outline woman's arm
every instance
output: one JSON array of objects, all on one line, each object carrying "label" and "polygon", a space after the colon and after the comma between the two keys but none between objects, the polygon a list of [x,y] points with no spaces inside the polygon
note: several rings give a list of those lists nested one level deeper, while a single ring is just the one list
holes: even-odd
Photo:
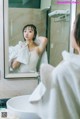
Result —
[{"label": "woman's arm", "polygon": [[46,37],[39,37],[40,44],[38,50],[40,55],[41,54],[42,54],[46,47],[48,41]]},{"label": "woman's arm", "polygon": [[12,68],[15,69],[20,68],[18,67],[22,64],[21,63],[15,60],[14,60],[11,65]]}]

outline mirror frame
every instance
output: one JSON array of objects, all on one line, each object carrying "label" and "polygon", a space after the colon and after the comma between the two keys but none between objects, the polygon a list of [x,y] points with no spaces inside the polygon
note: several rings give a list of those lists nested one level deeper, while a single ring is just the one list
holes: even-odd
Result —
[{"label": "mirror frame", "polygon": [[38,72],[24,73],[9,73],[8,59],[9,55],[8,53],[9,39],[8,41],[9,38],[8,31],[9,33],[8,28],[9,30],[8,17],[8,0],[3,0],[3,36],[4,36],[3,40],[4,38],[3,43],[4,47],[3,45],[4,51],[4,78],[7,79],[11,78],[9,79],[14,78],[21,78],[34,77],[32,78],[37,77],[39,76],[39,73]]}]

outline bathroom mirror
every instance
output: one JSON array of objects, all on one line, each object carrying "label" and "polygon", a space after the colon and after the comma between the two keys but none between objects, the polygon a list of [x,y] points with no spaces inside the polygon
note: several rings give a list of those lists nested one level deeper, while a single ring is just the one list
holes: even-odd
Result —
[{"label": "bathroom mirror", "polygon": [[[4,72],[5,78],[21,78],[32,77],[36,77],[38,76],[38,72],[34,72],[12,73],[12,71],[10,71],[9,64],[9,47],[15,46],[19,41],[23,41],[23,37],[22,30],[25,25],[28,24],[32,23],[33,24],[37,27],[38,33],[38,35],[43,36],[47,36],[48,38],[47,52],[48,56],[48,61],[51,65],[56,66],[60,63],[62,59],[62,55],[61,54],[63,50],[72,51],[73,53],[73,49],[72,49],[70,44],[71,34],[72,25],[75,18],[76,4],[76,0],[75,0],[75,4],[71,3],[66,4],[65,0],[64,0],[63,4],[62,2],[61,4],[59,0],[51,0],[51,7],[50,9],[45,7],[45,9],[41,10],[40,5],[40,0],[35,0],[34,1],[34,2],[31,0],[4,0]],[[43,5],[43,3],[42,2],[43,7],[42,8],[47,4]],[[48,1],[49,0],[46,0],[44,3]],[[45,0],[41,0],[43,2]],[[31,4],[29,3],[32,2]]]},{"label": "bathroom mirror", "polygon": [[[12,52],[14,48],[19,42],[19,41],[23,42],[24,40],[22,32],[24,26],[28,24],[33,24],[37,27],[38,35],[41,36],[46,36],[46,13],[47,15],[46,11],[42,11],[40,8],[40,0],[33,0],[35,1],[29,0],[4,0],[4,72],[5,78],[21,78],[32,77],[36,77],[38,76],[38,72],[34,71],[20,72],[21,73],[14,71],[13,73],[13,69],[10,66],[11,61],[10,58],[10,52],[14,59],[14,52]],[[15,51],[16,52],[17,48]]]}]

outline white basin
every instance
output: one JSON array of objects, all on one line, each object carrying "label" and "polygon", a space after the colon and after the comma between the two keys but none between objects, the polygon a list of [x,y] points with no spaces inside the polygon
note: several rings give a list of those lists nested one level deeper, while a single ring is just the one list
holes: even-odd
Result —
[{"label": "white basin", "polygon": [[29,95],[22,95],[24,96],[20,96],[14,97],[8,100],[6,104],[7,104],[7,109],[8,109],[14,112],[19,118],[20,119],[41,119],[40,116],[41,118],[41,114],[40,103],[34,103],[36,104],[32,103],[34,104],[30,103],[29,104],[28,98],[29,100]]}]

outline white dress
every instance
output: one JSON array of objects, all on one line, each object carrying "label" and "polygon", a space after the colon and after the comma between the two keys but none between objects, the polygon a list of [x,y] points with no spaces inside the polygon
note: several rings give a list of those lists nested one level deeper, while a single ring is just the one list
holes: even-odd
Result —
[{"label": "white dress", "polygon": [[29,102],[36,106],[36,105],[39,101],[41,106],[41,111],[43,114],[43,118],[41,119],[80,119],[80,55],[71,54],[66,52],[63,52],[63,63],[60,64],[55,68],[50,65],[42,65],[40,72],[41,80],[40,84],[37,87],[33,92],[29,99]]},{"label": "white dress", "polygon": [[[37,70],[36,71],[38,60],[39,60],[39,56],[37,52],[34,50],[30,51],[29,52],[29,56],[28,57],[29,59],[27,64],[22,64],[24,63],[21,64],[18,70],[18,72],[25,72],[23,73],[28,72],[36,72]],[[18,59],[18,61],[19,61],[19,60]]]},{"label": "white dress", "polygon": [[[9,47],[9,63],[10,71],[15,73],[18,72],[16,73],[21,72],[25,72],[23,73],[28,72],[35,72],[36,71],[36,67],[39,59],[39,56],[37,52],[36,51],[36,50],[29,51],[28,47],[25,42],[23,42],[19,41],[18,45],[17,45],[13,47],[11,47],[13,46]],[[11,67],[11,63],[13,59],[14,60],[15,58],[17,62],[18,60],[21,64],[19,68],[15,70],[14,71]]]}]

